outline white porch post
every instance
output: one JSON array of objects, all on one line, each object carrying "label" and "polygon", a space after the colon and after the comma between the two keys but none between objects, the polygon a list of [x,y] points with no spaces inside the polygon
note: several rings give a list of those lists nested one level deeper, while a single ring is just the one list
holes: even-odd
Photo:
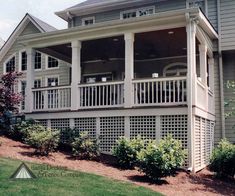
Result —
[{"label": "white porch post", "polygon": [[132,81],[134,77],[134,34],[132,33],[127,33],[124,35],[125,41],[125,72],[124,91],[124,107],[127,108],[131,108],[133,104],[134,100],[133,101],[134,95]]},{"label": "white porch post", "polygon": [[202,44],[199,46],[200,60],[200,76],[202,80],[202,82],[206,87],[207,81],[207,46]]},{"label": "white porch post", "polygon": [[209,86],[211,91],[214,92],[214,58],[210,58],[208,61],[209,67]]},{"label": "white porch post", "polygon": [[33,94],[32,89],[34,86],[34,73],[35,55],[35,50],[31,48],[27,48],[26,50],[27,56],[27,65],[26,82],[26,87],[25,108],[25,112],[27,113],[31,113],[33,110]]},{"label": "white porch post", "polygon": [[187,17],[187,24],[186,28],[187,34],[187,70],[188,68],[187,77],[187,93],[188,113],[188,135],[189,155],[189,167],[191,167],[193,172],[195,171],[194,156],[194,124],[193,105],[195,104],[196,90],[195,86],[196,80],[196,39],[195,41],[196,35],[196,26],[195,21],[188,16]]},{"label": "white porch post", "polygon": [[72,74],[71,91],[71,110],[78,110],[80,105],[80,95],[78,87],[78,85],[81,81],[81,43],[79,40],[75,40],[73,41],[72,42]]}]

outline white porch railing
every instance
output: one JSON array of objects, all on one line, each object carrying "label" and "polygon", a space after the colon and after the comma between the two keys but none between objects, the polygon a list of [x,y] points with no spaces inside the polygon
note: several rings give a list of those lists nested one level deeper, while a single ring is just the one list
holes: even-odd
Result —
[{"label": "white porch railing", "polygon": [[71,105],[71,90],[70,86],[59,86],[55,87],[50,87],[33,89],[33,110],[36,111],[42,111],[57,110],[61,110],[70,109]]},{"label": "white porch railing", "polygon": [[172,77],[168,78],[161,78],[147,79],[135,80],[133,81],[134,95],[134,106],[166,106],[171,105],[186,104],[187,102],[186,77]]},{"label": "white porch railing", "polygon": [[80,99],[80,108],[84,109],[95,108],[116,107],[122,107],[124,104],[124,83],[125,82],[122,81],[118,82],[109,82],[101,83],[87,84],[83,84],[79,85]]}]

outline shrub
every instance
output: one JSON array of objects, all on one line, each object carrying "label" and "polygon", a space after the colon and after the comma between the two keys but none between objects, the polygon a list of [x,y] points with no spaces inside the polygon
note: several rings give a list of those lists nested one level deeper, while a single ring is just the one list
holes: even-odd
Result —
[{"label": "shrub", "polygon": [[63,148],[63,149],[67,149],[72,150],[71,147],[71,145],[74,140],[74,138],[78,137],[79,135],[79,130],[75,128],[74,129],[68,128],[64,129],[61,129],[60,132],[60,141],[59,146]]},{"label": "shrub", "polygon": [[59,142],[59,131],[48,129],[50,128],[46,128],[40,125],[33,125],[28,127],[27,127],[25,131],[26,135],[26,143],[30,145],[35,148],[36,148],[35,153],[42,155],[46,155],[47,156],[50,152],[54,151],[57,147]]},{"label": "shrub", "polygon": [[235,173],[235,145],[234,145],[230,143],[225,139],[223,140],[221,140],[221,141],[218,145],[213,151],[212,156],[210,162],[210,167],[209,165],[210,170],[211,170],[217,173],[217,175],[221,177],[224,176],[229,176],[234,177]]},{"label": "shrub", "polygon": [[28,135],[28,130],[29,132],[28,128],[29,128],[34,125],[35,125],[36,121],[32,119],[27,119],[29,120],[22,121],[14,126],[12,130],[9,134],[9,135],[12,139],[17,140],[23,142],[24,142]]},{"label": "shrub", "polygon": [[163,139],[158,143],[155,141],[150,141],[147,146],[146,149],[142,149],[138,155],[138,164],[140,171],[144,172],[148,177],[154,180],[157,180],[163,177],[169,176],[174,174],[179,167],[181,167],[184,162],[186,154],[186,150],[183,150],[182,144],[180,141],[173,139],[172,135],[169,135]]},{"label": "shrub", "polygon": [[114,149],[113,147],[113,155],[117,157],[118,163],[120,167],[125,168],[132,169],[136,164],[137,158],[137,154],[144,146],[145,141],[140,138],[142,137],[138,136],[136,139],[128,140],[128,139],[124,137],[119,137],[121,138],[117,141],[117,145]]},{"label": "shrub", "polygon": [[72,152],[73,156],[74,156],[80,159],[84,159],[89,160],[97,158],[99,155],[99,148],[98,141],[90,138],[90,137],[87,132],[80,132],[78,136],[79,137],[76,137],[72,143]]}]

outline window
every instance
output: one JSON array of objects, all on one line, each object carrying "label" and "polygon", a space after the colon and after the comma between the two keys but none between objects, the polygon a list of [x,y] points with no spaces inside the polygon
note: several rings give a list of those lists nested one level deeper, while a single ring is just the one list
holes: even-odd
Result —
[{"label": "window", "polygon": [[15,56],[11,58],[5,65],[5,71],[6,73],[15,71]]},{"label": "window", "polygon": [[204,0],[188,0],[187,3],[187,5],[189,8],[194,7],[199,7],[204,8],[205,4]]},{"label": "window", "polygon": [[38,79],[34,80],[34,88],[40,88],[41,86],[41,79]]},{"label": "window", "polygon": [[20,88],[22,97],[23,98],[21,102],[21,110],[25,110],[25,102],[26,88],[26,81],[21,81],[21,90]]},{"label": "window", "polygon": [[59,78],[57,77],[48,77],[47,80],[47,86],[51,87],[55,86],[58,86],[59,84]]},{"label": "window", "polygon": [[27,55],[26,51],[24,51],[20,53],[20,71],[26,71],[27,69]]},{"label": "window", "polygon": [[58,64],[59,64],[57,59],[56,59],[52,57],[48,56],[47,61],[48,59],[47,66],[48,69],[53,68],[58,68]]},{"label": "window", "polygon": [[155,13],[155,7],[144,7],[146,8],[141,8],[133,10],[129,10],[121,12],[121,19],[125,19],[139,17],[144,16],[151,15]]},{"label": "window", "polygon": [[83,18],[82,21],[82,25],[85,26],[91,25],[95,23],[95,17],[90,17],[86,18]]},{"label": "window", "polygon": [[42,61],[41,53],[37,52],[35,54],[35,70],[37,70],[41,69],[41,59]]}]

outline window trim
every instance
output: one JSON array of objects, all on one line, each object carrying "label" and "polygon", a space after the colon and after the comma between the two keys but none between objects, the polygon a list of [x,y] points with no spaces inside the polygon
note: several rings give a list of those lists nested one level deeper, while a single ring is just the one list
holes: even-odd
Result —
[{"label": "window trim", "polygon": [[[54,70],[59,69],[60,65],[60,60],[52,56],[48,55],[46,55],[45,62],[45,69],[48,70]],[[56,67],[49,68],[48,65],[48,58],[50,57],[56,59],[58,62],[58,66]]]},{"label": "window trim", "polygon": [[134,18],[143,17],[139,15],[139,11],[141,10],[148,9],[153,9],[153,14],[157,13],[156,12],[156,7],[154,6],[147,6],[149,7],[144,7],[133,9],[122,11],[120,13],[120,19],[122,20],[131,19],[129,18],[123,18],[123,14],[125,14],[131,12],[136,12],[136,17]]},{"label": "window trim", "polygon": [[[35,77],[34,80],[34,85],[36,80],[40,80],[41,82],[41,87],[38,88],[42,88],[43,87],[42,82],[43,81],[42,77]],[[32,87],[35,88],[35,86]]]},{"label": "window trim", "polygon": [[[92,17],[86,17],[82,18],[82,26],[89,26],[95,24],[95,16],[90,16]],[[87,25],[85,25],[85,21],[87,20],[93,20],[93,24]]]},{"label": "window trim", "polygon": [[[26,70],[22,70],[22,53],[25,52],[26,52],[26,56],[27,56],[27,52],[26,49],[22,49],[24,50],[20,50],[19,53],[19,69],[18,67],[19,72],[26,73],[27,71],[27,69]],[[26,68],[27,68],[28,64],[28,63],[27,61]]]},{"label": "window trim", "polygon": [[35,55],[34,58],[36,58],[36,53],[40,53],[41,55],[41,68],[39,69],[35,69],[35,60],[34,63],[34,70],[37,71],[42,71],[42,65],[43,65],[42,61],[43,57],[43,53],[38,51],[35,51]]},{"label": "window trim", "polygon": [[16,65],[16,53],[15,53],[11,55],[4,61],[3,66],[3,74],[7,74],[6,69],[6,65],[8,62],[9,61],[14,57],[15,57],[15,72],[17,70]]},{"label": "window trim", "polygon": [[[60,76],[58,75],[47,75],[49,76],[45,76],[45,87],[49,87],[48,84],[48,79],[51,78],[58,78],[58,87],[60,84]],[[57,87],[56,85],[55,87]]]}]

